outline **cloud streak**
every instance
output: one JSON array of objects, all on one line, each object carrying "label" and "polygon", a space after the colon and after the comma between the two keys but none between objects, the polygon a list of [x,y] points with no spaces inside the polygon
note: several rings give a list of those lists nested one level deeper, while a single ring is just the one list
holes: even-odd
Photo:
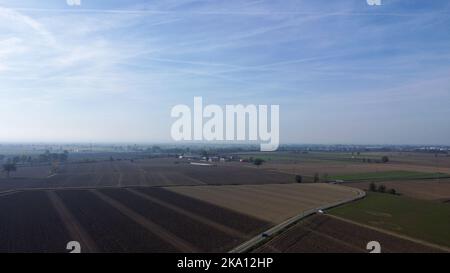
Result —
[{"label": "cloud streak", "polygon": [[[411,111],[425,103],[434,107],[427,114],[429,119],[441,120],[440,113],[445,112],[445,106],[435,102],[447,99],[450,47],[448,28],[450,22],[449,5],[444,0],[431,3],[392,1],[377,9],[365,5],[363,1],[255,1],[245,4],[241,1],[137,1],[85,1],[81,8],[64,7],[52,3],[36,4],[24,0],[18,8],[16,1],[4,1],[0,11],[0,87],[1,115],[13,116],[12,125],[7,124],[0,134],[0,140],[26,139],[19,129],[29,127],[26,134],[39,136],[36,118],[47,138],[52,135],[66,137],[78,129],[84,140],[112,140],[111,133],[119,140],[160,141],[169,139],[169,110],[172,105],[191,102],[193,96],[203,96],[209,103],[280,104],[285,131],[281,132],[282,140],[288,142],[315,142],[314,138],[325,141],[323,134],[333,139],[333,130],[343,131],[333,143],[374,139],[362,132],[357,138],[343,132],[358,129],[374,132],[367,124],[372,118],[379,127],[381,117],[367,113],[365,108],[398,115],[402,119],[393,132],[381,137],[380,142],[401,142],[412,131],[416,131],[423,120]],[[329,129],[305,134],[306,127],[319,128],[318,124]],[[338,129],[330,119],[335,116],[348,119],[339,123]],[[72,129],[59,128],[65,119]],[[116,131],[113,126],[117,120],[121,122]],[[448,141],[448,137],[441,136],[442,143]],[[42,111],[37,117],[35,111]]]}]

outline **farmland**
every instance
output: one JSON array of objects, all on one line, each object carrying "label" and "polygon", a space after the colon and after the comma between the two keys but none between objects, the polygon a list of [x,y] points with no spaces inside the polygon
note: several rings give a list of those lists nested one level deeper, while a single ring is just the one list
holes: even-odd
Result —
[{"label": "farmland", "polygon": [[[376,186],[384,185],[388,189],[395,189],[397,193],[402,195],[419,199],[428,200],[440,201],[447,202],[450,200],[450,179],[429,179],[425,180],[405,180],[397,181],[399,180],[391,181],[390,180],[379,182],[375,182]],[[371,182],[350,182],[348,183],[344,183],[345,185],[358,188],[364,190],[368,190]]]},{"label": "farmland", "polygon": [[[265,169],[278,171],[291,174],[301,174],[307,177],[312,177],[316,172],[321,176],[335,177],[346,176],[352,178],[356,178],[380,173],[388,179],[393,175],[396,179],[400,173],[402,175],[401,179],[407,179],[409,174],[413,178],[435,178],[438,173],[441,176],[449,176],[450,172],[450,157],[443,155],[436,156],[432,154],[405,152],[362,152],[358,154],[353,153],[335,152],[310,152],[306,153],[290,152],[282,152],[273,154],[264,154],[260,155],[251,153],[241,154],[241,156],[248,156],[260,157],[266,160],[266,164],[262,167]],[[384,156],[388,156],[390,162],[384,163],[376,162]],[[368,159],[372,160],[369,163]]]},{"label": "farmland", "polygon": [[294,184],[282,185],[274,184],[264,185],[214,186],[180,187],[176,187],[170,188],[171,191],[188,196],[223,207],[242,212],[256,218],[274,223],[279,223],[302,212],[318,207],[324,204],[332,203],[349,198],[358,196],[359,191],[354,188],[319,183],[315,184]]},{"label": "farmland", "polygon": [[[185,214],[179,212],[162,205],[149,199],[144,198],[131,192],[124,190],[109,189],[102,192],[153,222],[167,232],[174,234],[174,237],[181,237],[184,239],[179,239],[187,242],[184,244],[191,246],[187,251],[206,251],[210,250],[219,251],[226,251],[233,243],[237,239],[224,232],[211,226],[190,217]],[[183,236],[183,234],[189,234],[189,236]],[[203,235],[208,234],[208,236]]]},{"label": "farmland", "polygon": [[367,253],[366,246],[369,241],[376,241],[380,243],[382,252],[385,253],[393,252],[397,253],[418,252],[441,252],[442,250],[397,237],[389,234],[351,223],[325,215],[315,215],[305,219],[287,230],[287,231],[258,248],[253,252],[264,253],[284,252],[299,253]]},{"label": "farmland", "polygon": [[450,178],[449,174],[439,173],[430,173],[407,171],[384,171],[386,172],[364,173],[357,173],[338,175],[332,176],[328,178],[331,180],[342,180],[347,182],[354,181],[362,181],[367,180],[372,181],[395,180],[428,179]]},{"label": "farmland", "polygon": [[[344,185],[365,190],[369,190],[369,184],[374,182],[377,187],[383,185],[388,189],[395,189],[400,196],[386,194],[370,193],[365,199],[332,209],[330,214],[355,221],[351,223],[340,220],[339,226],[343,225],[352,226],[338,234],[328,230],[320,232],[317,226],[305,221],[286,231],[277,236],[259,249],[264,252],[356,252],[365,251],[365,244],[378,234],[390,237],[382,240],[389,243],[383,243],[386,252],[419,252],[448,251],[448,246],[450,239],[447,232],[450,228],[450,216],[448,203],[431,202],[425,200],[442,201],[447,202],[450,198],[448,178],[450,169],[449,157],[445,155],[439,155],[419,153],[362,153],[358,155],[350,153],[342,153],[313,152],[301,153],[284,152],[282,153],[262,155],[266,162],[263,168],[293,174],[301,174],[304,181],[312,182],[314,176],[325,181],[342,180]],[[357,245],[347,243],[358,239],[358,234],[365,232],[372,235],[360,239]],[[322,229],[329,226],[333,228],[337,223],[337,219],[324,221]],[[376,162],[383,156],[389,156],[389,161],[385,163]],[[429,243],[436,247],[424,247]],[[368,226],[359,225],[354,222],[363,224]],[[399,236],[405,239],[399,241]],[[373,231],[370,227],[378,229]]]},{"label": "farmland", "polygon": [[95,248],[101,252],[123,252],[132,251],[136,252],[151,251],[174,252],[176,248],[165,242],[141,226],[126,217],[116,210],[112,209],[109,205],[103,202],[93,194],[87,191],[59,191],[58,195],[70,212],[74,215],[81,225],[95,242]]},{"label": "farmland", "polygon": [[149,159],[147,160],[138,160],[104,161],[85,163],[69,163],[61,165],[56,173],[49,175],[51,167],[45,166],[25,167],[21,168],[9,178],[0,178],[0,189],[5,190],[15,188],[54,188],[77,187],[134,186],[160,186],[218,184],[257,184],[280,183],[291,183],[295,180],[292,175],[271,171],[250,169],[230,164],[220,164],[212,166],[198,166],[172,159]]},{"label": "farmland", "polygon": [[[258,192],[257,186],[197,186],[192,188],[214,187],[219,193],[213,195],[215,201],[193,198],[191,194],[180,194],[186,187],[145,187],[92,189],[28,190],[0,195],[0,203],[10,210],[2,210],[2,217],[7,223],[1,227],[2,235],[1,252],[40,252],[44,250],[51,252],[65,252],[66,243],[73,240],[80,241],[84,252],[225,252],[281,221],[314,206],[319,206],[353,196],[358,192],[353,189],[329,185],[310,185],[280,184],[278,185],[266,185]],[[237,206],[224,206],[220,204],[228,202],[230,195],[223,192],[245,192],[237,198],[255,196],[251,202],[241,203]],[[267,192],[273,192],[278,195],[286,194],[286,201],[278,202]],[[273,203],[273,209],[260,204]],[[20,213],[15,213],[16,206]]]},{"label": "farmland", "polygon": [[[255,251],[263,252],[366,252],[365,244],[371,237],[381,241],[385,252],[432,252],[442,250],[426,244],[448,246],[449,212],[447,203],[435,202],[450,200],[446,157],[412,153],[390,154],[390,162],[382,163],[376,162],[384,153],[362,153],[358,156],[347,153],[310,152],[306,153],[279,152],[268,154],[249,153],[240,156],[260,156],[266,160],[262,166],[257,166],[250,161],[194,161],[172,157],[134,158],[130,155],[116,155],[119,159],[106,155],[101,158],[93,156],[86,160],[77,159],[60,164],[37,164],[21,166],[9,177],[0,177],[0,204],[5,210],[0,211],[0,218],[3,224],[0,228],[0,252],[67,252],[66,243],[73,240],[81,242],[82,252],[227,252],[293,217],[305,216],[305,212],[315,211],[320,207],[361,196],[361,190],[367,190],[371,181],[395,190],[403,196],[371,193],[363,200],[331,209],[329,216],[313,215],[280,232]],[[297,174],[303,177],[302,183],[295,183]],[[337,185],[322,182],[345,180]],[[320,183],[310,183],[317,174]],[[372,159],[371,163],[361,161],[362,157]],[[429,164],[428,160],[436,160],[437,164]]]},{"label": "farmland", "polygon": [[363,200],[332,209],[330,213],[337,216],[348,219],[374,227],[383,229],[432,243],[448,247],[450,246],[450,216],[450,206],[447,204],[414,199],[408,197],[377,193],[369,193],[367,197]]},{"label": "farmland", "polygon": [[70,241],[70,236],[52,205],[45,192],[24,192],[0,196],[0,217],[1,221],[0,230],[0,252],[55,252],[64,250],[67,242]]},{"label": "farmland", "polygon": [[157,198],[164,200],[168,203],[179,208],[182,208],[186,211],[198,215],[203,215],[205,218],[218,224],[227,226],[231,229],[235,230],[239,230],[244,233],[254,233],[254,231],[260,229],[261,226],[268,227],[268,224],[252,217],[248,217],[242,213],[234,211],[209,203],[205,207],[205,202],[185,195],[178,194],[169,189],[159,188],[139,188],[139,191],[150,197]]},{"label": "farmland", "polygon": [[[51,192],[36,190],[9,194],[0,197],[0,204],[9,209],[1,211],[2,226],[0,230],[3,235],[0,240],[0,252],[67,252],[65,248],[68,241],[75,240],[81,242],[83,252],[223,252],[266,228],[269,223],[249,217],[243,214],[218,207],[196,200],[196,212],[179,206],[166,207],[160,203],[168,203],[161,194],[166,190],[158,189],[154,194],[150,188],[143,192],[139,189],[131,190],[122,189],[96,190],[59,190],[54,192],[61,203],[57,204],[69,215],[58,215],[57,210],[50,200]],[[77,232],[68,231],[67,219],[77,224]],[[216,213],[216,217],[212,219],[200,213],[200,211],[209,212],[209,208]],[[244,224],[242,229],[236,227],[237,220]],[[230,225],[224,216],[234,219]],[[145,198],[148,193],[155,201]],[[183,200],[183,197],[178,198],[172,193],[175,200]]]},{"label": "farmland", "polygon": [[[170,271],[193,272],[235,271],[239,272],[274,271],[283,266],[306,271],[305,260],[318,268],[324,264],[362,271],[390,265],[370,254],[364,268],[342,259],[335,263],[323,254],[317,263],[305,255],[244,255],[248,253],[286,252],[293,253],[366,253],[368,241],[381,241],[383,252],[450,252],[450,0],[321,0],[224,0],[0,0],[0,211],[0,253],[65,253],[56,259],[96,256],[118,256],[102,264],[102,268],[118,261],[127,263],[126,270],[137,264],[119,256],[146,256],[144,271],[162,267]],[[71,255],[77,253],[159,253],[154,255]],[[79,263],[65,263],[62,271]]]},{"label": "farmland", "polygon": [[259,157],[271,163],[291,164],[296,163],[319,163],[317,162],[333,164],[339,163],[348,164],[354,164],[365,163],[363,159],[374,161],[381,159],[381,157],[386,156],[389,158],[390,165],[399,168],[408,168],[408,166],[417,166],[424,167],[441,168],[444,170],[450,170],[450,157],[445,154],[441,154],[437,155],[432,153],[406,152],[369,152],[363,151],[355,153],[356,152],[335,152],[313,151],[296,152],[290,151],[284,151],[286,152],[268,153],[239,153],[243,157]]}]

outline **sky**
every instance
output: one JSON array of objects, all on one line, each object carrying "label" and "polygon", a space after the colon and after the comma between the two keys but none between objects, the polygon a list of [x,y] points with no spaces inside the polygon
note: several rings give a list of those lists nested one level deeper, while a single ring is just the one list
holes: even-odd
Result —
[{"label": "sky", "polygon": [[450,2],[446,0],[381,0],[381,6],[369,6],[365,0],[257,0],[241,1],[177,0],[155,1],[121,0],[81,0],[81,5],[68,5],[67,0],[0,0],[0,115],[3,120],[0,127],[0,142],[127,142],[146,143],[171,141],[170,128],[174,120],[170,115],[171,108],[178,104],[193,105],[193,96],[202,96],[205,104],[280,104],[280,138],[282,143],[347,144],[450,144]]}]

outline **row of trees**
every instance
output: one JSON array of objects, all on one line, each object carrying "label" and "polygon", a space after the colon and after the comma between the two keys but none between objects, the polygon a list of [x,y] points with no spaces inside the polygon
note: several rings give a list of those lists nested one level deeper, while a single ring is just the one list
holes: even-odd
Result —
[{"label": "row of trees", "polygon": [[[23,163],[23,164],[32,162],[32,160],[33,160],[31,156],[22,155],[20,156],[15,156],[11,158],[8,158],[8,163],[18,164],[19,163]],[[5,157],[6,156],[1,156],[0,158],[2,161]]]},{"label": "row of trees", "polygon": [[[37,158],[37,162],[47,163],[51,163],[53,164],[52,168],[52,172],[56,172],[58,168],[59,164],[67,161],[69,156],[69,152],[65,151],[61,153],[51,153],[47,150],[44,154],[40,154]],[[15,156],[8,159],[6,163],[2,165],[2,172],[4,172],[9,179],[10,173],[17,171],[17,164],[20,163],[24,164],[27,163],[31,163],[36,160],[30,156],[23,155],[21,156]]]},{"label": "row of trees", "polygon": [[381,184],[378,187],[373,181],[369,186],[369,191],[374,192],[385,193],[394,194],[392,195],[397,195],[397,191],[394,189],[393,188],[388,190],[385,185]]},{"label": "row of trees", "polygon": [[51,153],[48,150],[44,153],[34,157],[27,155],[19,155],[11,157],[7,157],[3,155],[0,155],[0,160],[5,160],[6,157],[7,159],[7,163],[10,164],[30,164],[34,162],[54,162],[56,161],[61,162],[65,162],[67,161],[69,156],[69,152],[68,151],[64,151],[61,153]]},{"label": "row of trees", "polygon": [[259,158],[255,158],[253,161],[253,164],[257,166],[258,166],[262,165],[265,161],[263,159]]},{"label": "row of trees", "polygon": [[[321,182],[319,181],[327,182],[328,180],[328,174],[324,174],[321,180],[319,173],[315,173],[313,177],[313,182],[316,183]],[[298,183],[302,183],[303,181],[303,176],[301,175],[296,175],[295,177],[295,181]]]},{"label": "row of trees", "polygon": [[264,159],[258,158],[250,157],[246,159],[243,159],[243,162],[248,162],[252,163],[257,166],[258,166],[262,165],[265,161]]},{"label": "row of trees", "polygon": [[3,172],[5,172],[7,177],[9,178],[10,176],[10,172],[13,172],[17,170],[17,167],[15,163],[5,163],[7,164],[3,164],[2,169]]},{"label": "row of trees", "polygon": [[47,150],[44,154],[40,154],[38,157],[38,161],[41,162],[52,162],[56,161],[61,162],[65,162],[67,161],[69,156],[69,152],[66,150],[61,153],[51,153]]},{"label": "row of trees", "polygon": [[362,158],[362,161],[365,163],[388,163],[389,161],[389,157],[387,156],[382,156],[381,159]]}]

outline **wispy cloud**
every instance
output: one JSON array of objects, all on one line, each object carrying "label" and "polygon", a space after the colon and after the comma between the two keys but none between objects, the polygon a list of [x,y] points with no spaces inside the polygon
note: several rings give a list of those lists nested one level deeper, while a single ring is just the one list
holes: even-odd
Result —
[{"label": "wispy cloud", "polygon": [[[436,113],[444,109],[433,101],[447,98],[450,49],[450,10],[447,1],[410,1],[408,5],[401,1],[386,1],[382,7],[370,7],[363,1],[236,1],[198,1],[192,0],[150,1],[83,1],[82,7],[70,7],[48,2],[2,1],[0,9],[0,89],[1,115],[15,116],[17,123],[0,132],[0,140],[20,137],[19,126],[35,128],[32,118],[38,109],[41,129],[66,137],[69,131],[57,133],[62,122],[51,122],[56,117],[84,130],[83,137],[88,139],[90,127],[94,140],[107,139],[114,129],[114,121],[122,121],[116,132],[117,139],[167,140],[170,105],[178,103],[190,103],[192,96],[201,95],[212,103],[268,103],[281,104],[284,122],[288,123],[303,115],[321,110],[317,117],[304,122],[310,125],[322,122],[342,108],[351,121],[339,123],[343,130],[362,126],[368,117],[363,106],[383,109],[390,113],[407,113],[424,102],[432,104]],[[309,135],[301,134],[305,127],[300,124],[280,133],[284,141],[313,142],[323,131]],[[391,137],[401,135],[422,121],[401,115],[405,122]],[[134,126],[126,125],[126,120],[133,120]]]}]

